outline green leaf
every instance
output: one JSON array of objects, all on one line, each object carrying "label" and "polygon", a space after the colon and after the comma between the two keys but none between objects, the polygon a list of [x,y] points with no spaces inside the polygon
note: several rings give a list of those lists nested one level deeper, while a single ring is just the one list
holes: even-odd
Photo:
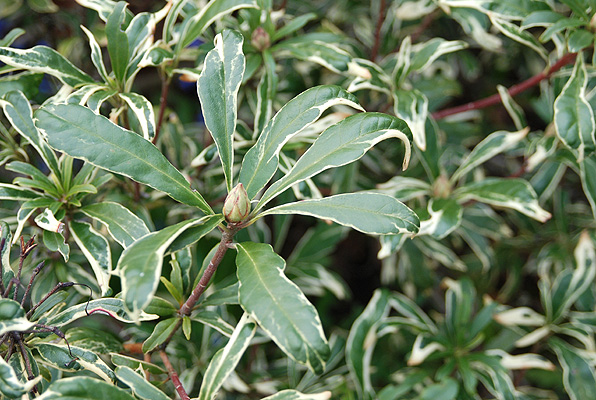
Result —
[{"label": "green leaf", "polygon": [[80,70],[72,64],[68,60],[51,48],[44,46],[36,46],[32,48],[23,50],[4,47],[0,47],[0,61],[8,65],[18,68],[41,73],[45,73],[54,76],[67,85],[74,87],[94,82],[90,76]]},{"label": "green leaf", "polygon": [[[353,73],[355,68],[359,71],[360,69],[354,61],[352,56],[346,51],[332,43],[325,42],[316,38],[310,38],[308,33],[297,38],[286,40],[272,47],[271,51],[277,57],[286,57],[298,59],[318,64],[338,74],[345,73]],[[361,68],[367,73],[367,69]]]},{"label": "green leaf", "polygon": [[[26,34],[24,30],[20,28],[13,28],[1,39],[0,40],[0,47],[8,47],[17,39],[24,34]],[[19,7],[18,2],[13,2],[13,5],[17,5],[17,9]],[[2,13],[0,13],[3,17],[6,16]],[[3,3],[4,6],[7,3]],[[10,13],[12,13],[10,11],[6,10]]]},{"label": "green leaf", "polygon": [[[125,309],[123,300],[118,298],[102,298],[104,299],[91,300],[88,304],[84,303],[72,306],[57,314],[48,318],[41,323],[59,328],[81,318],[94,314],[98,314],[107,315],[117,320],[127,323],[133,322],[133,320],[129,319]],[[154,320],[159,316],[143,313],[141,313],[140,320]]]},{"label": "green leaf", "polygon": [[121,278],[123,298],[127,308],[136,321],[139,314],[150,302],[158,286],[164,254],[172,242],[188,228],[202,226],[199,237],[205,235],[216,227],[222,220],[222,215],[215,215],[181,222],[158,231],[146,235],[124,250],[118,262],[117,270]]},{"label": "green leaf", "polygon": [[593,43],[594,39],[594,35],[590,32],[586,30],[582,29],[578,29],[571,32],[568,39],[568,48],[570,53],[575,53],[580,51],[589,46]]},{"label": "green leaf", "polygon": [[551,218],[551,214],[539,206],[535,192],[528,182],[522,179],[510,178],[488,178],[481,181],[469,184],[457,189],[454,193],[460,203],[470,200],[474,200],[499,207],[511,208],[541,222],[544,222]]},{"label": "green leaf", "polygon": [[110,353],[111,359],[113,364],[119,367],[125,366],[135,370],[142,368],[142,369],[154,374],[165,374],[168,372],[155,364],[143,361],[132,357],[121,355],[122,354]]},{"label": "green leaf", "polygon": [[110,247],[107,239],[87,223],[72,221],[68,225],[73,238],[89,262],[102,292],[101,295],[105,295],[109,289],[109,281],[112,270],[112,263]]},{"label": "green leaf", "polygon": [[569,148],[577,151],[577,157],[579,162],[589,155],[595,150],[595,134],[596,126],[594,118],[594,113],[591,106],[586,97],[586,90],[588,79],[585,65],[583,59],[583,54],[578,54],[572,74],[554,103],[554,121],[557,135],[562,142]]},{"label": "green leaf", "polygon": [[234,159],[233,136],[236,128],[237,110],[237,98],[245,67],[245,58],[242,51],[243,37],[240,33],[230,30],[225,30],[216,36],[214,42],[215,48],[208,53],[205,59],[204,67],[197,82],[197,89],[206,126],[213,138],[217,148],[223,168],[228,190],[231,191],[233,184],[233,173],[232,168]]},{"label": "green leaf", "polygon": [[425,387],[423,391],[420,394],[419,400],[452,400],[456,399],[458,394],[459,388],[458,382],[451,378],[447,378],[438,383],[436,383]]},{"label": "green leaf", "polygon": [[81,376],[62,379],[52,382],[41,396],[36,398],[40,400],[90,400],[102,399],[119,400],[136,400],[129,393],[113,384],[88,377]]},{"label": "green leaf", "polygon": [[144,96],[134,93],[118,93],[119,97],[123,99],[136,117],[142,135],[146,140],[150,141],[154,138],[156,130],[153,106]]},{"label": "green leaf", "polygon": [[248,314],[244,314],[238,323],[233,333],[225,347],[217,352],[213,357],[205,373],[198,398],[198,400],[212,400],[216,398],[219,390],[224,382],[235,369],[242,356],[248,347],[256,331],[256,324],[249,319]]},{"label": "green leaf", "polygon": [[348,164],[359,159],[371,148],[376,144],[388,138],[397,138],[403,141],[405,145],[404,169],[408,166],[410,155],[410,142],[404,133],[407,129],[406,123],[397,118],[384,114],[376,113],[363,113],[353,115],[326,129],[306,152],[302,156],[285,176],[276,182],[265,192],[255,208],[254,214],[261,209],[267,202],[293,185],[303,181],[327,169]]},{"label": "green leaf", "polygon": [[5,299],[0,299],[0,335],[4,335],[6,333],[12,331],[25,331],[31,328],[34,324],[28,321],[22,308],[15,300]]},{"label": "green leaf", "polygon": [[81,24],[81,28],[88,38],[91,52],[91,60],[96,69],[101,77],[105,83],[109,83],[110,81],[108,74],[106,70],[101,49],[99,45],[92,32]]},{"label": "green leaf", "polygon": [[513,100],[513,98],[506,87],[501,85],[497,85],[497,89],[502,103],[513,121],[517,129],[520,130],[527,126],[527,122],[525,116],[523,108]]},{"label": "green leaf", "polygon": [[413,322],[417,326],[422,328],[424,332],[427,332],[433,334],[437,334],[438,330],[436,325],[424,311],[412,300],[403,294],[396,292],[391,295],[389,301],[389,305],[408,320]]},{"label": "green leaf", "polygon": [[37,350],[44,361],[61,370],[66,371],[73,372],[81,370],[86,370],[92,372],[101,378],[108,382],[112,382],[115,378],[113,371],[109,368],[99,356],[92,352],[75,346],[60,345],[49,343],[37,343],[32,347]]},{"label": "green leaf", "polygon": [[[0,220],[0,241],[4,239],[4,246],[0,250],[0,263],[2,263],[3,268],[3,272],[11,269],[10,258],[10,251],[12,243],[12,233],[9,226],[7,222]],[[1,275],[0,279],[4,279]]]},{"label": "green leaf", "polygon": [[412,46],[411,58],[409,70],[410,72],[415,71],[421,72],[434,63],[440,56],[467,48],[469,46],[466,42],[459,40],[449,41],[442,38],[434,38],[422,43],[416,44]]},{"label": "green leaf", "polygon": [[111,352],[120,352],[124,351],[121,341],[113,335],[103,330],[86,327],[76,327],[68,329],[65,335],[66,339],[70,345],[73,345],[100,354],[107,354]]},{"label": "green leaf", "polygon": [[273,395],[266,397],[260,400],[327,400],[331,399],[331,392],[327,391],[319,393],[312,393],[306,394],[290,389],[280,391]]},{"label": "green leaf", "polygon": [[509,38],[530,48],[537,52],[542,58],[546,60],[548,59],[547,52],[540,42],[531,33],[527,32],[518,26],[508,21],[499,18],[492,14],[489,14],[492,24],[502,33]]},{"label": "green leaf", "polygon": [[11,366],[5,361],[3,357],[0,357],[0,393],[8,398],[19,398],[34,388],[43,377],[39,376],[25,383],[21,382],[21,381]]},{"label": "green leaf", "polygon": [[368,400],[374,398],[375,394],[371,381],[370,370],[370,363],[376,342],[377,338],[377,329],[389,312],[389,295],[387,291],[377,289],[374,293],[370,301],[362,313],[357,317],[352,326],[349,333],[346,345],[346,361],[351,375],[355,382],[359,398]]},{"label": "green leaf", "polygon": [[85,206],[78,209],[88,216],[104,224],[110,234],[122,247],[126,248],[142,237],[148,234],[150,231],[142,220],[125,207],[118,203],[110,202],[102,202]]},{"label": "green leaf", "polygon": [[28,100],[23,93],[17,91],[13,91],[5,94],[0,100],[0,104],[4,110],[4,114],[11,124],[36,150],[51,171],[60,179],[62,175],[61,174],[57,158],[54,152],[48,145],[35,126],[33,121],[32,110]]},{"label": "green leaf", "polygon": [[38,193],[29,189],[14,185],[8,184],[0,183],[0,200],[24,201],[31,200],[43,197],[42,193]]},{"label": "green leaf", "polygon": [[80,158],[94,165],[112,172],[118,173],[166,193],[176,200],[189,205],[197,207],[207,214],[214,213],[199,193],[191,189],[187,180],[163,155],[155,146],[135,133],[124,129],[114,124],[106,118],[82,106],[70,104],[50,104],[38,110],[35,114],[37,127],[43,131],[51,146],[76,158]]},{"label": "green leaf", "polygon": [[234,328],[229,323],[224,320],[218,312],[206,310],[202,310],[197,313],[193,314],[190,319],[198,322],[202,324],[210,326],[224,335],[229,337],[232,335]]},{"label": "green leaf", "polygon": [[412,133],[414,141],[418,148],[424,152],[426,149],[426,139],[425,126],[428,115],[428,99],[423,93],[415,89],[413,90],[398,90],[393,93],[394,105],[394,112],[396,116],[402,119],[406,122]]},{"label": "green leaf", "polygon": [[588,399],[593,396],[593,389],[596,385],[596,375],[591,362],[580,355],[582,351],[565,343],[561,339],[553,338],[548,342],[554,350],[561,365],[563,370],[563,382],[565,387],[566,393],[570,396],[571,400],[579,400]]},{"label": "green leaf", "polygon": [[133,393],[139,398],[147,400],[166,400],[171,399],[164,394],[164,393],[138,374],[132,369],[126,366],[116,367],[115,372],[116,376],[120,381],[129,386]]},{"label": "green leaf", "polygon": [[175,318],[170,318],[159,322],[155,327],[151,335],[143,342],[142,349],[143,353],[147,353],[149,352],[166,341],[168,337],[172,334],[177,326],[179,318],[177,317]]},{"label": "green leaf", "polygon": [[458,228],[462,221],[463,209],[454,199],[439,198],[430,200],[427,208],[430,218],[420,222],[420,230],[417,235],[430,235],[438,239],[442,239]]},{"label": "green leaf", "polygon": [[176,45],[175,52],[179,54],[181,50],[193,42],[198,36],[202,34],[204,30],[216,20],[227,14],[242,8],[258,8],[257,4],[255,0],[212,0],[206,6],[201,9],[201,11],[185,21],[179,41]]},{"label": "green leaf", "polygon": [[294,98],[281,108],[265,127],[254,146],[244,156],[240,173],[240,180],[244,185],[250,199],[254,198],[273,176],[278,168],[280,152],[285,143],[317,120],[325,110],[335,105],[348,105],[359,110],[363,110],[358,103],[356,97],[338,86],[318,86],[307,90]]},{"label": "green leaf", "polygon": [[525,138],[530,130],[527,128],[516,132],[497,131],[492,133],[479,143],[465,159],[450,179],[450,183],[454,183],[463,176],[488,160],[501,153],[512,148]]},{"label": "green leaf", "polygon": [[[583,190],[587,198],[592,210],[592,214],[596,217],[596,158],[595,154],[590,156],[586,157],[579,163],[580,169],[580,174]],[[0,197],[1,199],[2,188],[0,184]]]},{"label": "green leaf", "polygon": [[117,80],[122,83],[125,79],[125,75],[129,60],[129,49],[128,38],[124,30],[126,22],[126,2],[121,1],[117,3],[112,12],[108,18],[106,25],[107,46],[113,71]]},{"label": "green leaf", "polygon": [[252,316],[272,340],[290,357],[298,362],[306,365],[317,374],[321,374],[324,370],[326,361],[330,354],[329,346],[324,334],[320,320],[316,310],[296,285],[289,280],[283,273],[285,262],[268,244],[246,242],[237,244],[238,255],[236,259],[238,279],[240,283],[239,290],[239,301],[244,310]]},{"label": "green leaf", "polygon": [[43,231],[43,241],[44,245],[48,250],[53,251],[58,251],[63,257],[65,262],[68,262],[70,255],[70,246],[65,241],[65,239],[62,233],[55,232],[51,231]]},{"label": "green leaf", "polygon": [[412,210],[396,199],[387,195],[369,192],[360,192],[358,193],[340,194],[318,199],[305,200],[281,205],[265,211],[260,216],[275,214],[300,214],[333,221],[339,224],[351,227],[364,233],[379,234],[417,233],[420,225],[417,215]]}]

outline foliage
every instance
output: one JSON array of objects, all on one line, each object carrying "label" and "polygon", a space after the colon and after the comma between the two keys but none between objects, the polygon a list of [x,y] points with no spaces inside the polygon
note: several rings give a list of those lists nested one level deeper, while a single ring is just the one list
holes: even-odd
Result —
[{"label": "foliage", "polygon": [[[590,399],[595,385],[596,277],[595,225],[596,207],[596,126],[594,118],[594,2],[587,0],[537,1],[383,0],[304,1],[232,0],[147,2],[146,9],[108,0],[78,0],[69,5],[34,1],[0,2],[0,23],[10,27],[0,38],[0,234],[0,397],[151,399],[179,398],[348,399]],[[51,21],[78,20],[67,35],[35,38],[39,28],[25,17],[32,10]],[[379,270],[372,271],[375,261],[348,271],[350,253],[377,252]],[[353,292],[350,311],[336,313]],[[76,44],[87,43],[87,52],[75,52]]]}]

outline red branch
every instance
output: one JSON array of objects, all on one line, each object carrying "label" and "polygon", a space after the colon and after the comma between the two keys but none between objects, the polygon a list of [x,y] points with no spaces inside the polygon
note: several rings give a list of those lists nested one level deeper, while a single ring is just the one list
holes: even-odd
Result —
[{"label": "red branch", "polygon": [[375,61],[377,57],[380,46],[381,36],[381,30],[384,19],[385,18],[386,0],[381,0],[379,8],[379,13],[375,33],[375,40],[374,45],[371,51],[371,61]]},{"label": "red branch", "polygon": [[167,99],[171,80],[171,77],[164,77],[162,81],[162,89],[160,99],[160,106],[158,114],[158,118],[154,137],[152,141],[153,145],[157,143],[158,138],[163,122],[163,120],[167,103]]},{"label": "red branch", "polygon": [[[565,55],[551,67],[540,73],[520,83],[515,85],[507,90],[512,97],[530,88],[539,84],[542,80],[550,78],[550,76],[566,65],[573,63],[578,53],[569,53]],[[501,98],[499,94],[495,94],[483,99],[458,106],[438,111],[432,114],[433,118],[436,120],[442,119],[448,116],[461,113],[472,110],[482,109],[493,105],[501,103]]]},{"label": "red branch", "polygon": [[182,400],[190,400],[189,396],[183,387],[177,373],[174,369],[164,349],[159,352],[159,353],[162,360],[167,370],[171,380],[178,394]]}]

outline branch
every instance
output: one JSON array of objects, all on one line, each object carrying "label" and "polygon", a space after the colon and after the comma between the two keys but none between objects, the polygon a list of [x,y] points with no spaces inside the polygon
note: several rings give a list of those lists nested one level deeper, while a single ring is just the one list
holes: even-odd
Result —
[{"label": "branch", "polygon": [[381,0],[379,8],[379,13],[375,33],[375,41],[373,47],[371,51],[371,61],[375,61],[377,57],[380,46],[381,38],[381,30],[385,15],[386,4],[386,0]]},{"label": "branch", "polygon": [[162,88],[160,100],[160,106],[158,115],[158,119],[155,132],[155,135],[152,141],[153,145],[157,143],[158,138],[163,122],[165,111],[167,104],[167,99],[170,85],[172,77],[162,78]]},{"label": "branch", "polygon": [[[549,78],[556,72],[566,65],[573,63],[578,53],[569,53],[565,55],[551,67],[540,73],[520,83],[515,85],[508,89],[509,94],[513,97],[526,90],[534,86],[538,85],[541,81]],[[448,116],[457,114],[472,110],[482,109],[493,105],[501,103],[501,98],[499,94],[496,94],[483,99],[458,106],[438,111],[432,114],[432,117],[436,120],[442,119]]]},{"label": "branch", "polygon": [[159,354],[168,372],[168,374],[178,394],[182,400],[190,400],[189,396],[183,387],[177,373],[174,369],[165,351],[166,350],[160,350]]}]

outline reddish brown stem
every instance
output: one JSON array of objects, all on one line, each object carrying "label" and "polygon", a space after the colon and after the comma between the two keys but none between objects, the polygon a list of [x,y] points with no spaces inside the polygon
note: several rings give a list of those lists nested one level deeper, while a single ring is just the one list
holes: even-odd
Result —
[{"label": "reddish brown stem", "polygon": [[166,78],[163,78],[162,83],[162,88],[160,100],[160,106],[158,114],[158,119],[155,132],[155,135],[152,141],[153,145],[157,143],[158,138],[163,122],[165,111],[167,104],[167,99],[171,80],[171,76]]},{"label": "reddish brown stem", "polygon": [[170,362],[169,358],[164,350],[160,350],[160,356],[168,372],[168,374],[178,394],[182,400],[190,400],[189,396],[183,387],[177,373]]},{"label": "reddish brown stem", "polygon": [[[566,65],[571,64],[575,59],[578,53],[569,53],[564,56],[551,67],[540,73],[520,83],[515,85],[508,89],[509,94],[513,97],[526,90],[534,86],[538,85],[541,81],[549,78],[556,72]],[[482,109],[493,105],[501,103],[501,98],[499,94],[496,94],[483,99],[458,106],[438,111],[432,114],[433,118],[436,120],[442,119],[448,116],[457,114],[472,110]]]},{"label": "reddish brown stem", "polygon": [[385,16],[386,0],[381,0],[379,8],[379,13],[374,37],[375,39],[373,47],[371,51],[371,61],[375,61],[378,55],[381,39],[381,30]]}]

